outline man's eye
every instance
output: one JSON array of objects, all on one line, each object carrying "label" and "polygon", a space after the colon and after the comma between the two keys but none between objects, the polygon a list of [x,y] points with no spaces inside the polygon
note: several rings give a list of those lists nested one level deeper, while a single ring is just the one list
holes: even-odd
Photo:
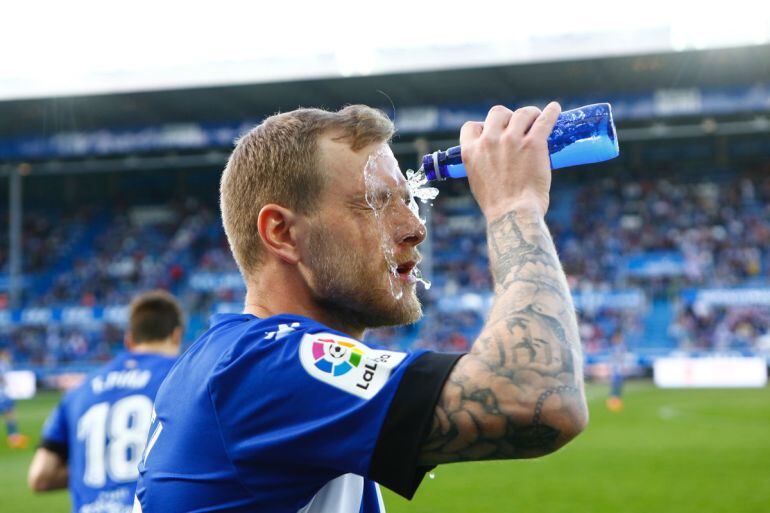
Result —
[{"label": "man's eye", "polygon": [[389,192],[385,192],[372,196],[367,196],[367,203],[372,207],[376,209],[380,209],[384,208],[393,195]]}]

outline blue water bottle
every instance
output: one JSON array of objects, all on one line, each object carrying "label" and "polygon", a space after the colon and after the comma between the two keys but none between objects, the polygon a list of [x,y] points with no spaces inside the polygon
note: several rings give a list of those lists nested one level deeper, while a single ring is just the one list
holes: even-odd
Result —
[{"label": "blue water bottle", "polygon": [[[601,162],[615,158],[619,155],[619,147],[610,104],[600,103],[581,107],[561,113],[548,140],[551,168],[556,169],[571,166]],[[456,146],[444,151],[437,151],[423,157],[421,168],[428,180],[443,180],[447,178],[458,178],[468,176],[462,161],[461,146]]]}]

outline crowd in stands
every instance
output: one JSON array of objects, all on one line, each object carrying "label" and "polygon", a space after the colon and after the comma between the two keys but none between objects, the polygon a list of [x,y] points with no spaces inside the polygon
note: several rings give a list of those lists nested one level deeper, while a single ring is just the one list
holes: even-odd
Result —
[{"label": "crowd in stands", "polygon": [[759,351],[770,356],[770,306],[766,305],[719,307],[712,307],[695,304],[680,305],[675,321],[670,326],[670,335],[676,339],[681,349],[690,350],[729,352]]},{"label": "crowd in stands", "polygon": [[[199,254],[205,250],[206,234],[217,221],[212,208],[200,208],[195,200],[189,200],[181,204],[174,204],[153,208],[119,208],[106,212],[92,223],[92,236],[82,244],[81,250],[71,256],[71,265],[50,277],[50,287],[27,298],[27,304],[34,306],[56,306],[74,304],[85,306],[125,304],[138,289],[165,288],[176,293],[182,290],[186,273],[196,267]],[[68,235],[75,239],[75,234]]]},{"label": "crowd in stands", "polygon": [[[676,286],[732,286],[756,279],[767,282],[770,232],[770,176],[754,176],[715,181],[708,180],[686,183],[665,180],[624,182],[616,178],[603,179],[583,187],[578,192],[571,223],[560,228],[557,238],[561,258],[568,273],[595,284],[616,287],[634,279],[623,272],[622,266],[625,258],[633,255],[656,252],[677,252],[683,259],[683,273],[673,278]],[[653,280],[651,285],[670,284],[670,280]],[[586,258],[589,253],[599,258]]]},{"label": "crowd in stands", "polygon": [[[770,282],[770,177],[761,175],[713,176],[687,181],[671,179],[637,180],[607,176],[554,191],[549,224],[573,293],[641,289],[649,301],[664,299],[679,305],[668,333],[663,334],[684,349],[726,349],[752,347],[769,332],[770,309],[738,310],[727,308],[702,311],[676,300],[683,289],[694,287],[727,287]],[[31,279],[23,298],[23,307],[98,306],[125,304],[136,291],[162,287],[180,296],[190,316],[207,316],[221,303],[242,302],[243,289],[232,286],[205,291],[190,286],[190,278],[197,273],[237,273],[214,205],[203,205],[190,198],[164,205],[84,207],[67,215],[42,209],[25,212],[23,232],[24,274]],[[416,327],[378,329],[370,334],[379,343],[395,347],[428,347],[453,351],[468,350],[483,323],[484,315],[475,298],[468,307],[446,311],[439,307],[441,298],[466,295],[473,298],[488,296],[492,286],[485,243],[485,224],[463,180],[444,185],[430,212],[433,288],[421,292],[427,317]],[[45,363],[105,358],[121,344],[120,328],[112,325],[84,330],[51,326],[0,327],[0,345],[11,346],[18,361]],[[580,331],[587,353],[607,351],[614,336],[644,332],[646,309],[609,306],[580,311]],[[635,273],[628,260],[654,254],[674,255],[680,268],[660,273]],[[0,247],[0,269],[8,269],[7,238]]]},{"label": "crowd in stands", "polygon": [[63,364],[107,361],[123,347],[123,329],[116,324],[107,323],[97,326],[78,326],[66,327],[55,325],[39,325],[4,327],[0,328],[0,347],[9,348],[15,362],[54,366]]},{"label": "crowd in stands", "polygon": [[[21,230],[22,234],[22,253],[24,257],[21,262],[22,273],[41,273],[55,266],[61,254],[68,249],[69,242],[83,232],[91,221],[90,209],[79,209],[74,212],[43,211],[35,210],[23,214]],[[3,228],[0,232],[0,275],[8,274],[10,263],[9,218],[7,209],[3,209],[0,213],[0,224]]]}]

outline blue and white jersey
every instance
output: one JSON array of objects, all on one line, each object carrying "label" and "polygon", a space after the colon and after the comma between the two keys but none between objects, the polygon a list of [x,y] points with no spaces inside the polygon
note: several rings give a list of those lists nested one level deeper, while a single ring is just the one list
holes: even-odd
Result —
[{"label": "blue and white jersey", "polygon": [[377,482],[410,499],[429,468],[417,466],[420,446],[430,427],[436,402],[446,377],[460,355],[419,351],[411,353],[396,352],[365,344],[307,318],[294,315],[280,315],[262,319],[246,314],[214,315],[211,328],[198,339],[178,361],[157,393],[155,415],[141,467],[134,512],[155,513],[210,512],[329,513],[381,513],[385,511]]},{"label": "blue and white jersey", "polygon": [[159,387],[176,358],[155,354],[126,352],[119,355],[112,361],[88,376],[81,385],[67,393],[46,421],[43,430],[41,446],[57,453],[68,462],[70,488],[74,513],[118,513],[131,511],[138,472],[138,464],[144,449],[151,422],[153,400]]}]

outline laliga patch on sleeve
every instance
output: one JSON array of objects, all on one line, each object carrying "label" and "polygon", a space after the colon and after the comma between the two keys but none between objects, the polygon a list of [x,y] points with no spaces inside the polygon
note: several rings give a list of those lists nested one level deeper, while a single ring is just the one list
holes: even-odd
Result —
[{"label": "laliga patch on sleeve", "polygon": [[367,400],[373,397],[386,383],[393,369],[406,357],[406,353],[372,349],[357,340],[330,333],[304,334],[300,344],[299,353],[302,366],[312,377],[337,388]]}]

